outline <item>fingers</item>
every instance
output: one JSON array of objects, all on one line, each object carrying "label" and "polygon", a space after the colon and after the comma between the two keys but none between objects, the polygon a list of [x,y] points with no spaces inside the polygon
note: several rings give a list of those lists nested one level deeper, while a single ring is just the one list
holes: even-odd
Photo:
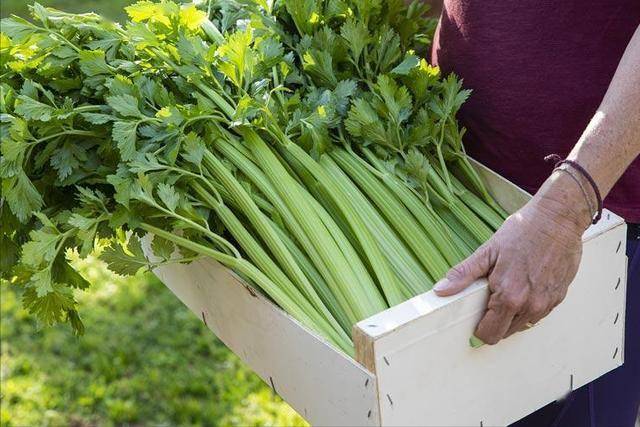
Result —
[{"label": "fingers", "polygon": [[530,321],[528,316],[523,314],[517,314],[514,318],[509,328],[503,337],[506,338],[514,334],[514,333],[523,331],[528,329],[533,322]]},{"label": "fingers", "polygon": [[527,286],[513,286],[519,282],[508,282],[511,286],[505,286],[495,282],[490,283],[490,289],[496,289],[489,298],[487,311],[479,323],[474,335],[487,344],[495,344],[506,336],[514,328],[527,323],[527,317],[523,316],[526,312],[526,305],[529,293]]},{"label": "fingers", "polygon": [[541,321],[544,318],[550,314],[554,307],[550,307],[539,314],[535,314],[530,317],[529,322],[531,325],[535,325]]},{"label": "fingers", "polygon": [[546,300],[545,296],[537,296],[530,299],[522,313],[516,316],[505,336],[505,338],[510,336],[515,333],[527,330],[534,326],[551,312],[555,305]]},{"label": "fingers", "polygon": [[547,310],[547,304],[542,302],[539,298],[531,297],[523,307],[521,311],[515,317],[509,329],[505,335],[505,338],[510,336],[515,333],[528,329],[540,319],[543,317],[543,313]]},{"label": "fingers", "polygon": [[503,338],[507,332],[513,320],[515,313],[504,310],[489,308],[479,323],[474,335],[485,343],[488,344],[495,344]]},{"label": "fingers", "polygon": [[492,267],[494,262],[489,245],[483,245],[473,254],[468,258],[454,267],[447,273],[446,277],[438,282],[433,288],[435,293],[439,296],[449,296],[460,292],[477,280],[488,275]]},{"label": "fingers", "polygon": [[513,331],[516,332],[526,330],[536,325],[543,319],[549,315],[552,312],[556,305],[553,305],[541,311],[535,311],[529,315],[529,319],[527,323],[523,327],[517,331]]}]

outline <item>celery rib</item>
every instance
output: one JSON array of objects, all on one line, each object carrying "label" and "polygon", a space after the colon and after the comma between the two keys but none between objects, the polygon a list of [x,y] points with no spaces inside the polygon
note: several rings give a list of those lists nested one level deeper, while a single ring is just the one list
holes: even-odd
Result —
[{"label": "celery rib", "polygon": [[412,251],[432,277],[437,280],[444,276],[449,269],[448,263],[429,237],[422,233],[420,227],[417,222],[396,198],[394,194],[386,187],[352,155],[341,149],[336,149],[331,152],[332,157],[345,172],[374,203]]},{"label": "celery rib", "polygon": [[345,304],[345,311],[352,314],[351,320],[353,323],[370,316],[385,309],[385,305],[377,303],[369,297],[376,289],[363,289],[354,285],[360,281],[353,274],[348,260],[338,255],[341,251],[331,236],[321,232],[325,227],[319,219],[317,215],[305,202],[304,197],[299,194],[296,181],[285,170],[265,142],[253,131],[245,131],[244,136],[250,149],[254,153],[254,158],[265,174],[272,182],[283,200],[294,214],[305,232],[316,246],[340,287],[340,291],[336,295],[346,297],[341,303]]}]

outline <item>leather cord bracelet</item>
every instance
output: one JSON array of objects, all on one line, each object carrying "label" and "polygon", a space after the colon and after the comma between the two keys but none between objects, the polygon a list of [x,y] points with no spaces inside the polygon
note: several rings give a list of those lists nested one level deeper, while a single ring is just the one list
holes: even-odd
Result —
[{"label": "leather cord bracelet", "polygon": [[[595,181],[587,171],[581,165],[574,161],[566,159],[562,159],[558,154],[551,154],[544,158],[547,162],[551,161],[555,162],[554,170],[565,164],[580,173],[589,183],[592,188],[597,200],[597,205],[595,215],[592,220],[592,224],[596,224],[602,217],[603,206],[603,202],[601,194]],[[591,209],[591,202],[587,196],[587,204]],[[586,198],[586,193],[583,188],[583,192]]]},{"label": "leather cord bracelet", "polygon": [[553,170],[567,174],[576,184],[579,187],[588,206],[589,212],[592,213],[596,212],[597,208],[593,206],[592,197],[589,197],[588,190],[583,183],[579,178],[579,176],[577,176],[578,172],[576,172],[568,166],[564,167],[561,165]]}]

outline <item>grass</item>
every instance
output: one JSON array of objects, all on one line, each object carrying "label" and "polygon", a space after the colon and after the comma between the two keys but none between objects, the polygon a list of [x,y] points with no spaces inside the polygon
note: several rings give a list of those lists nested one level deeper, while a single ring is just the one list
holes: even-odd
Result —
[{"label": "grass", "polygon": [[18,291],[6,283],[1,284],[0,325],[1,357],[0,375],[1,383],[0,426],[70,425],[77,426],[101,425],[189,425],[244,426],[303,425],[304,421],[284,403],[226,347],[156,279],[148,275],[127,279],[112,276],[96,261],[90,259],[80,263],[80,270],[93,284],[91,290],[82,295],[83,318],[87,328],[86,335],[75,338],[67,327],[42,328],[22,310]]}]

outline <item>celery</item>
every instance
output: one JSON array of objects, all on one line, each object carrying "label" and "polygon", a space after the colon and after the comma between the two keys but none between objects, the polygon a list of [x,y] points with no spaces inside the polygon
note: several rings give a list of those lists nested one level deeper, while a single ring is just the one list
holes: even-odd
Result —
[{"label": "celery", "polygon": [[449,268],[447,261],[438,250],[429,237],[424,234],[416,220],[411,214],[397,199],[395,194],[390,191],[367,169],[351,155],[341,149],[334,149],[331,156],[349,176],[358,184],[360,188],[372,201],[402,238],[425,269],[433,278],[437,280],[444,276]]},{"label": "celery", "polygon": [[342,187],[357,204],[367,222],[374,232],[376,238],[397,275],[401,278],[405,289],[403,293],[409,297],[417,295],[427,291],[432,287],[434,280],[423,268],[419,262],[392,228],[372,204],[341,169],[330,158],[325,156],[321,159],[321,163],[340,183]]}]

